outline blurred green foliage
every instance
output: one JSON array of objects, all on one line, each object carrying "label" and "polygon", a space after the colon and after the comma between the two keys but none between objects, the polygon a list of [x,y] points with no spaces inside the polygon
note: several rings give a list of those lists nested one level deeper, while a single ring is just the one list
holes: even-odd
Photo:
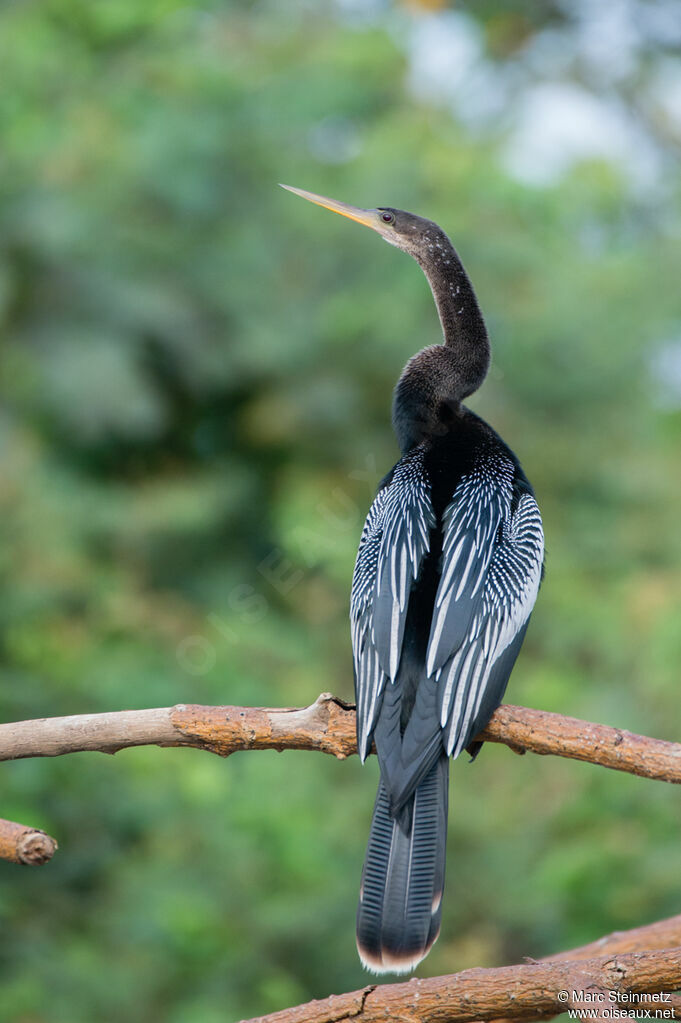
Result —
[{"label": "blurred green foliage", "polygon": [[[681,412],[661,402],[651,366],[658,347],[681,333],[677,186],[632,194],[616,165],[584,162],[553,187],[531,189],[511,179],[498,159],[502,133],[468,131],[443,107],[416,98],[405,83],[411,14],[386,6],[371,19],[356,5],[48,0],[7,4],[0,13],[0,297],[1,363],[0,712],[3,720],[176,703],[307,704],[323,689],[352,698],[347,604],[356,541],[376,484],[398,455],[389,424],[390,390],[406,358],[439,335],[428,287],[413,263],[353,226],[305,205],[275,187],[279,179],[363,205],[391,204],[430,216],[448,228],[472,275],[494,339],[494,370],[474,405],[521,456],[544,511],[548,550],[547,579],[509,691],[510,700],[678,740],[681,582]],[[194,751],[146,749],[3,765],[2,815],[49,830],[62,848],[50,866],[31,871],[0,863],[0,1023],[75,1023],[110,1020],[222,1023],[363,984],[354,947],[354,912],[377,771],[304,753],[238,755],[224,763]],[[678,795],[673,789],[582,765],[486,749],[473,770],[460,763],[453,770],[447,894],[441,939],[418,973],[426,975],[540,955],[681,910]],[[534,17],[499,2],[477,11],[491,53],[512,53],[536,28]],[[559,7],[547,5],[541,23],[560,21]]]}]

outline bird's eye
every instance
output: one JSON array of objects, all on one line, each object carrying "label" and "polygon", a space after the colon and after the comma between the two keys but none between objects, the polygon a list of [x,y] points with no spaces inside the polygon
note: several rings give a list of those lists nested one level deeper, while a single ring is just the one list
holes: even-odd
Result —
[{"label": "bird's eye", "polygon": [[387,224],[392,224],[395,218],[393,214],[387,211],[386,211],[381,214],[381,219]]}]

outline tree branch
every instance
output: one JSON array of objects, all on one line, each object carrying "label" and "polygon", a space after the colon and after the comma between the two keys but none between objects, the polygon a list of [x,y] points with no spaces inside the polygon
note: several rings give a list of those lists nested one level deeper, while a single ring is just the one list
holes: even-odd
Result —
[{"label": "tree branch", "polygon": [[56,840],[51,837],[41,830],[28,827],[21,824],[0,818],[0,859],[19,864],[30,865],[42,865],[51,859],[58,846]]},{"label": "tree branch", "polygon": [[659,950],[681,946],[681,914],[628,930],[612,932],[588,944],[571,949],[542,958],[539,962],[559,962],[564,960],[577,961],[590,959],[605,955],[624,954],[645,950]]},{"label": "tree branch", "polygon": [[[356,752],[354,707],[324,693],[308,708],[271,708],[217,707],[181,704],[174,707],[84,715],[0,724],[0,760],[59,755],[82,751],[116,752],[132,746],[194,747],[226,756],[241,749],[281,749],[318,750],[342,759]],[[681,745],[553,713],[502,704],[478,739],[505,744],[518,753],[550,754],[580,760],[653,779],[681,783]]]},{"label": "tree branch", "polygon": [[[583,961],[606,955],[618,955],[640,951],[660,950],[681,946],[681,914],[654,923],[623,931],[613,932],[585,945],[542,958],[537,962],[546,963],[566,961],[573,963],[576,977],[578,971],[584,971]],[[576,981],[571,990],[585,990],[591,983],[585,983],[583,976],[581,982]],[[681,1018],[681,1003],[678,998],[673,999],[671,1004],[678,1010],[674,1018]],[[493,1023],[518,1023],[512,1019],[508,1020],[498,1019]],[[570,1004],[570,1008],[578,1006]]]},{"label": "tree branch", "polygon": [[[681,947],[681,921],[679,916],[634,931],[618,932],[588,946],[537,963],[491,970],[471,970],[452,976],[370,987],[261,1018],[261,1023],[337,1023],[354,1018],[367,1023],[397,1017],[404,1023],[440,1023],[498,1019],[506,1015],[514,1020],[549,1016],[581,1002],[571,994],[576,978],[595,993],[611,991],[660,992],[681,988]],[[308,708],[278,708],[212,707],[193,705],[75,716],[0,724],[0,760],[59,755],[82,751],[116,752],[127,747],[150,745],[199,748],[225,756],[243,749],[283,749],[319,750],[342,759],[356,752],[354,708],[324,693]],[[553,713],[506,705],[500,707],[478,739],[505,744],[516,752],[560,755],[655,779],[681,783],[681,746]],[[58,845],[43,833],[0,819],[0,857],[17,862],[46,862]],[[569,1003],[557,997],[561,988],[570,991]]]},{"label": "tree branch", "polygon": [[[475,1020],[492,1020],[505,1016],[521,1019],[535,1019],[565,1011],[573,997],[572,981],[576,978],[581,985],[588,977],[592,990],[606,993],[621,1010],[632,1008],[631,994],[672,992],[681,985],[681,948],[647,951],[575,961],[542,962],[492,969],[471,969],[455,975],[378,986],[370,985],[358,991],[313,1002],[249,1021],[249,1023],[347,1023],[350,1019],[362,1023],[382,1023],[386,1020],[398,1020],[402,1023],[468,1023]],[[666,1008],[666,1002],[652,1004],[652,1008]]]}]

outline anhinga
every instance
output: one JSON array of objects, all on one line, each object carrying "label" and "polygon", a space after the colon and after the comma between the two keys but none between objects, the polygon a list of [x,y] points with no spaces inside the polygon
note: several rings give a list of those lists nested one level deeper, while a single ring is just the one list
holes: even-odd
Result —
[{"label": "anhinga", "polygon": [[394,391],[393,424],[403,456],[381,482],[361,536],[352,585],[351,606],[359,755],[364,762],[374,741],[380,766],[380,778],[363,873],[357,919],[357,945],[363,965],[375,972],[409,972],[426,955],[439,933],[444,880],[448,795],[448,760],[467,748],[475,757],[481,744],[473,742],[500,703],[525,634],[542,576],[544,551],[542,523],[533,492],[517,458],[489,425],[461,403],[484,382],[490,359],[489,337],[470,281],[448,236],[433,222],[394,208],[362,209],[290,187],[299,196],[367,226],[418,261],[430,284],[443,329],[443,343],[424,348],[408,361]]}]

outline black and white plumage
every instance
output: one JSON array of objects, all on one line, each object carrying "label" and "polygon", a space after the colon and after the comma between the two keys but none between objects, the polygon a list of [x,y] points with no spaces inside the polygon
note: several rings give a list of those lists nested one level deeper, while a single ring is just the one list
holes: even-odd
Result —
[{"label": "black and white plumage", "polygon": [[543,573],[544,545],[540,514],[530,485],[515,455],[494,431],[461,402],[483,382],[489,363],[489,340],[472,286],[449,239],[435,223],[392,208],[363,210],[294,189],[304,197],[369,226],[419,262],[431,286],[443,329],[444,343],[425,348],[409,361],[396,387],[392,417],[403,455],[380,485],[361,536],[353,580],[350,611],[354,657],[358,748],[363,761],[375,743],[381,775],[364,867],[357,919],[357,945],[364,966],[375,972],[408,972],[425,956],[439,933],[445,866],[449,760],[468,748],[476,756],[480,746],[474,741],[501,700],[525,633]]},{"label": "black and white plumage", "polygon": [[[369,513],[360,544],[354,575],[351,604],[356,685],[358,746],[364,760],[375,738],[382,778],[374,818],[392,820],[392,831],[383,830],[383,847],[375,845],[375,823],[366,862],[358,916],[358,943],[364,964],[376,972],[407,972],[424,956],[438,935],[446,837],[447,759],[469,748],[501,701],[539,589],[543,562],[543,537],[540,514],[528,481],[514,456],[490,428],[469,411],[462,409],[457,429],[408,451],[384,482]],[[442,814],[435,826],[420,804],[438,781]],[[418,864],[426,897],[420,916],[409,903],[415,887],[414,864]],[[419,826],[440,844],[422,853]],[[375,861],[391,864],[386,875],[377,875]]]},{"label": "black and white plumage", "polygon": [[484,725],[478,720],[487,703],[491,685],[502,688],[491,710],[499,704],[506,682],[494,668],[526,624],[538,592],[543,560],[543,537],[540,514],[528,483],[518,464],[499,442],[499,452],[481,453],[469,472],[462,474],[439,518],[433,508],[432,458],[426,444],[403,456],[382,486],[368,514],[358,552],[352,586],[351,613],[357,692],[357,724],[360,758],[368,756],[386,681],[398,678],[409,599],[426,559],[440,553],[437,586],[423,672],[438,684],[437,706],[447,755],[458,755]]}]

